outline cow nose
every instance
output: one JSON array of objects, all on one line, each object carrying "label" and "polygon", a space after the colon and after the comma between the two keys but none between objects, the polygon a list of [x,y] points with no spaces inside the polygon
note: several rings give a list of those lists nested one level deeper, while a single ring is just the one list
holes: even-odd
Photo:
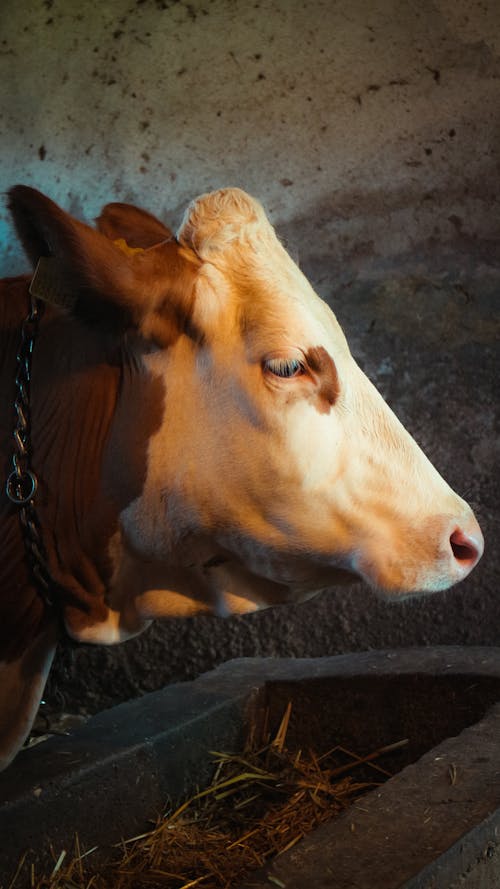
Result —
[{"label": "cow nose", "polygon": [[478,525],[472,534],[458,527],[452,533],[450,537],[450,543],[455,561],[462,570],[464,577],[477,563],[482,555],[484,547],[484,542],[482,534]]}]

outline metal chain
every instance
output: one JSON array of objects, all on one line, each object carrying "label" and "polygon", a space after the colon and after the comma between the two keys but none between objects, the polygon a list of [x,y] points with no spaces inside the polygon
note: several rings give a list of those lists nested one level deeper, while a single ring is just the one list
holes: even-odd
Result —
[{"label": "metal chain", "polygon": [[6,482],[6,494],[10,501],[19,508],[19,516],[30,567],[37,586],[44,600],[48,605],[53,606],[54,602],[51,592],[55,586],[50,574],[47,562],[47,556],[41,534],[41,528],[34,504],[34,499],[38,485],[37,477],[31,467],[30,422],[30,393],[32,353],[42,311],[40,304],[35,297],[31,296],[30,310],[22,325],[21,340],[16,358],[17,370],[15,379],[16,393],[14,404],[16,422],[13,435],[15,448],[12,458],[12,470]]}]

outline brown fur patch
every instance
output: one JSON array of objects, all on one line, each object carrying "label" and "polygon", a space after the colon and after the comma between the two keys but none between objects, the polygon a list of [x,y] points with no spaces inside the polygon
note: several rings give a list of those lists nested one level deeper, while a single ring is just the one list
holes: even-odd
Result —
[{"label": "brown fur patch", "polygon": [[[167,345],[192,322],[193,289],[200,261],[182,249],[175,240],[162,237],[170,231],[161,223],[143,211],[121,205],[103,212],[100,226],[109,234],[128,234],[132,241],[128,243],[133,247],[161,239],[156,245],[131,254],[123,251],[104,234],[73,218],[40,192],[25,186],[17,186],[9,191],[9,205],[19,236],[34,266],[42,256],[54,258],[59,292],[72,294],[72,313],[88,324],[114,333],[140,329],[144,335],[158,339],[160,345]],[[138,245],[133,232],[143,224],[148,232]]]},{"label": "brown fur patch", "polygon": [[28,310],[29,302],[28,290],[29,280],[26,276],[0,281],[0,418],[0,481],[2,488],[0,498],[0,535],[1,547],[0,570],[0,661],[10,660],[18,656],[25,648],[28,640],[34,638],[44,614],[44,605],[33,586],[26,562],[18,512],[3,494],[3,487],[12,467],[13,433],[15,418],[13,403],[15,395],[16,354],[18,349],[22,321]]},{"label": "brown fur patch", "polygon": [[109,562],[108,543],[117,530],[119,513],[142,492],[147,470],[147,454],[150,438],[160,425],[163,411],[163,385],[143,371],[139,357],[140,343],[122,342],[105,331],[91,330],[70,316],[56,315],[44,319],[34,351],[32,397],[33,462],[39,474],[40,484],[38,508],[52,575],[65,591],[64,610],[66,624],[76,636],[80,620],[84,626],[107,619],[105,596],[112,566]]},{"label": "brown fur patch", "polygon": [[318,408],[321,413],[328,413],[336,401],[339,395],[339,381],[335,363],[325,348],[320,346],[309,349],[305,356],[310,370],[319,377],[319,404]]},{"label": "brown fur patch", "polygon": [[118,202],[106,204],[96,222],[98,230],[111,240],[123,238],[131,248],[148,248],[173,237],[172,231],[149,212],[129,204]]},{"label": "brown fur patch", "polygon": [[[111,571],[107,544],[117,529],[119,512],[142,492],[146,474],[149,440],[161,423],[164,399],[163,381],[154,379],[142,369],[138,353],[140,346],[97,329],[93,330],[47,305],[34,348],[31,403],[33,467],[40,479],[36,502],[52,575],[64,590],[62,606],[68,623],[77,628],[79,620],[84,624],[105,620],[108,612],[104,596]],[[45,608],[29,574],[18,514],[5,498],[0,497],[0,661],[16,658],[37,633]],[[22,320],[28,309],[28,278],[0,282],[0,415],[6,421],[0,424],[0,462],[2,485],[9,472],[13,442],[16,357]]]}]

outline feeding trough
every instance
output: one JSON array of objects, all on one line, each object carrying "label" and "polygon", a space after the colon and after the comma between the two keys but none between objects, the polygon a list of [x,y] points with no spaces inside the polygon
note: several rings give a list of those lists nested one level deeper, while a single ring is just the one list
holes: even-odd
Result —
[{"label": "feeding trough", "polygon": [[[99,849],[139,833],[164,809],[167,800],[180,802],[210,780],[213,767],[210,751],[238,751],[265,713],[271,729],[276,730],[289,703],[291,708],[286,745],[291,749],[323,751],[340,744],[362,756],[402,739],[409,741],[383,761],[397,775],[362,797],[332,821],[321,826],[260,870],[240,880],[240,889],[262,889],[274,885],[297,889],[309,884],[334,889],[438,889],[490,887],[500,885],[500,855],[496,849],[500,827],[500,676],[500,650],[483,648],[434,648],[345,655],[331,658],[298,660],[242,659],[230,662],[192,682],[175,685],[100,714],[67,737],[56,737],[25,751],[0,778],[0,885],[8,886],[25,851],[27,869],[33,862],[38,872],[59,850],[72,849],[76,833],[82,852],[97,845]],[[30,886],[29,869],[17,879],[15,887]]]}]

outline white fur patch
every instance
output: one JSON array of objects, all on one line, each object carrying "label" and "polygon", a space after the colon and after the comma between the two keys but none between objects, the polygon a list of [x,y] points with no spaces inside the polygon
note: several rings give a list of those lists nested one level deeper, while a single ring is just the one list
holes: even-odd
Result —
[{"label": "white fur patch", "polygon": [[[306,598],[316,588],[335,583],[340,571],[356,569],[366,581],[390,594],[440,588],[463,577],[463,566],[456,567],[449,542],[453,523],[477,530],[471,511],[441,478],[353,360],[343,334],[330,308],[320,299],[279,242],[259,203],[237,189],[225,189],[198,198],[188,209],[179,232],[180,243],[203,260],[196,280],[193,316],[202,338],[181,337],[167,350],[149,354],[144,360],[149,372],[163,379],[166,393],[162,423],[149,442],[147,474],[143,492],[121,515],[124,550],[119,556],[109,606],[120,618],[110,618],[110,626],[128,627],[145,618],[193,613],[208,608],[218,613],[258,607],[291,597]],[[328,355],[335,385],[322,389],[321,362],[307,374],[284,381],[262,371],[272,357],[305,356]],[[208,572],[202,567],[223,552],[230,558],[225,567]]]}]

